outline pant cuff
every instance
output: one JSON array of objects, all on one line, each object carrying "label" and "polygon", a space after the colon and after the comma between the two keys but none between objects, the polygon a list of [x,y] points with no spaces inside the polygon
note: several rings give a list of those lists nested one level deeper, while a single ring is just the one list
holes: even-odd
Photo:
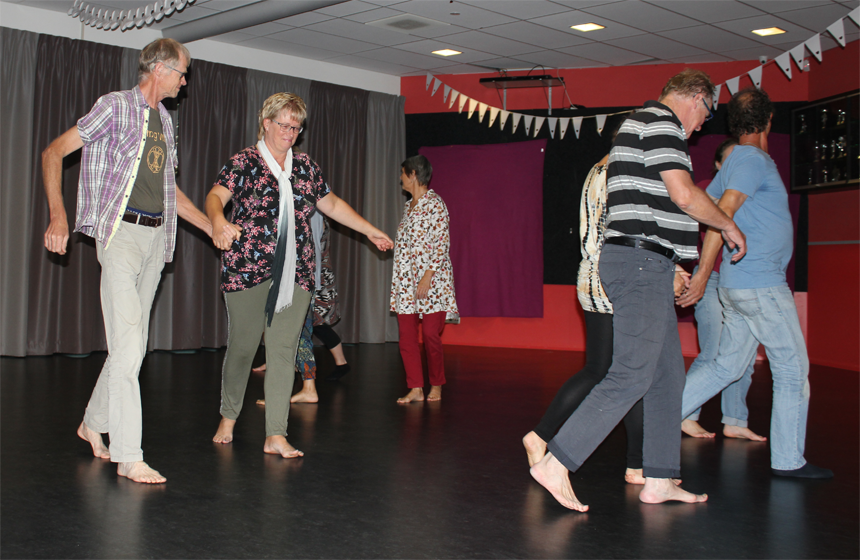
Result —
[{"label": "pant cuff", "polygon": [[658,478],[663,479],[676,478],[680,478],[681,474],[680,468],[669,468],[663,467],[643,466],[643,476],[647,478]]},{"label": "pant cuff", "polygon": [[111,453],[110,461],[113,463],[122,463],[143,461],[143,453],[139,454],[135,454],[126,456],[115,457]]},{"label": "pant cuff", "polygon": [[547,445],[547,449],[571,472],[575,472],[582,466],[577,463],[562,449],[551,440]]},{"label": "pant cuff", "polygon": [[699,413],[697,412],[694,412],[684,419],[693,421],[698,422],[699,418]]},{"label": "pant cuff", "polygon": [[748,426],[748,421],[734,418],[727,416],[722,416],[722,422],[724,425],[741,427],[746,429]]},{"label": "pant cuff", "polygon": [[89,428],[101,434],[105,434],[108,433],[108,424],[100,425],[89,418],[86,411],[82,422]]}]

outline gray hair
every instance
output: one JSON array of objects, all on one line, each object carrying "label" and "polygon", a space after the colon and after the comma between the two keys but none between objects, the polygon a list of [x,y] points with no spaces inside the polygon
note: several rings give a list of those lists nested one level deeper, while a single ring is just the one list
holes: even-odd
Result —
[{"label": "gray hair", "polygon": [[189,64],[191,60],[190,54],[187,48],[176,40],[168,38],[162,38],[154,41],[147,45],[141,52],[139,57],[138,76],[139,81],[141,81],[152,72],[157,63],[179,62],[183,56]]}]

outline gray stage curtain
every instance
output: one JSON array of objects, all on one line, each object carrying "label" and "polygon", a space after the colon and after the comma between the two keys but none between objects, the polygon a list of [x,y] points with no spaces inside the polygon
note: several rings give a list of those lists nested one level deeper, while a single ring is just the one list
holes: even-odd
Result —
[{"label": "gray stage curtain", "polygon": [[[246,113],[246,69],[197,60],[193,63],[188,85],[180,95],[178,112],[179,148],[179,166],[178,185],[198,208],[204,209],[204,201],[218,174],[228,158],[245,147]],[[208,236],[181,219],[174,262],[168,266],[153,308],[153,320],[150,332],[150,346],[156,349],[191,349],[223,346],[226,342],[227,317],[220,289],[220,254]]]},{"label": "gray stage curtain", "polygon": [[[359,214],[363,214],[366,153],[366,120],[368,91],[314,81],[311,86],[307,101],[308,115],[305,136],[307,152],[320,166],[328,184],[334,193],[351,205]],[[334,273],[337,279],[341,317],[335,328],[345,343],[359,342],[360,316],[359,297],[361,248],[363,243],[369,243],[365,236],[332,221],[332,251]]]},{"label": "gray stage curtain", "polygon": [[31,235],[30,191],[32,162],[32,123],[38,34],[5,28],[0,28],[0,124],[0,216],[0,317],[0,355],[23,356],[27,355],[27,304],[29,289],[28,275],[31,244],[41,242]]},{"label": "gray stage curtain", "polygon": [[[247,125],[245,146],[255,145],[258,140],[257,135],[259,126],[258,113],[266,99],[273,94],[281,92],[289,92],[298,95],[307,103],[311,85],[311,80],[281,75],[255,70],[247,70],[247,110],[246,117]],[[297,144],[298,149],[302,149],[302,141],[305,135],[301,135]]]},{"label": "gray stage curtain", "polygon": [[[78,233],[72,233],[66,255],[61,256],[47,252],[41,239],[50,221],[42,181],[40,152],[55,138],[76,124],[77,120],[88,112],[100,95],[120,89],[121,48],[88,42],[39,34],[34,101],[33,138],[30,148],[33,155],[28,186],[32,198],[30,231],[23,233],[33,238],[30,253],[27,337],[28,343],[27,354],[85,353],[106,348],[99,293],[100,268],[98,263],[93,239]],[[81,151],[64,159],[63,193],[70,230],[74,227],[77,189]]]},{"label": "gray stage curtain", "polygon": [[[405,97],[369,92],[366,129],[367,147],[367,161],[365,170],[364,217],[394,238],[401,216],[403,200],[399,181],[400,165],[405,158]],[[360,311],[360,342],[379,343],[398,340],[398,330],[396,316],[389,311],[391,274],[393,266],[393,251],[389,251],[381,259],[379,252],[364,245],[361,250],[360,289],[359,293]]]}]

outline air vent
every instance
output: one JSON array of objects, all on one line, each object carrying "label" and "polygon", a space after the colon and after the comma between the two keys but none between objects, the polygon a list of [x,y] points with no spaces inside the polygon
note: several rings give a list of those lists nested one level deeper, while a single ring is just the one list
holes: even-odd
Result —
[{"label": "air vent", "polygon": [[366,23],[370,25],[402,33],[410,34],[414,31],[420,30],[425,31],[435,28],[442,28],[450,25],[450,24],[410,14],[405,14]]}]

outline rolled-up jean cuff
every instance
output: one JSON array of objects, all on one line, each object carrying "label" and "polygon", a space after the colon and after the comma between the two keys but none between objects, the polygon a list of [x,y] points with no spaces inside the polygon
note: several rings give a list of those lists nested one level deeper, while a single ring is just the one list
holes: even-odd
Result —
[{"label": "rolled-up jean cuff", "polygon": [[657,478],[661,479],[680,478],[681,473],[680,469],[676,469],[661,467],[655,467],[643,466],[643,476],[647,478]]},{"label": "rolled-up jean cuff", "polygon": [[748,420],[742,420],[726,416],[722,416],[722,422],[724,425],[741,427],[746,428],[748,427]]},{"label": "rolled-up jean cuff", "polygon": [[547,445],[547,449],[571,472],[575,472],[582,466],[571,459],[567,453],[551,440]]}]

